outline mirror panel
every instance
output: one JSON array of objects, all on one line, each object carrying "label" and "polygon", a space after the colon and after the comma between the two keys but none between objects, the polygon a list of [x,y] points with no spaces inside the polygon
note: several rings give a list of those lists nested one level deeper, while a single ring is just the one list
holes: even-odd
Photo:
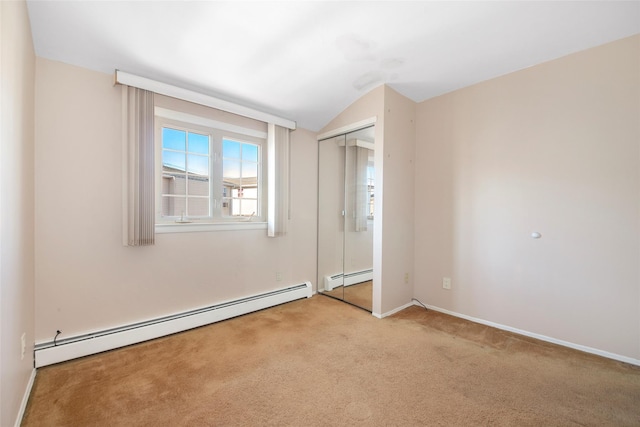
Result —
[{"label": "mirror panel", "polygon": [[318,227],[318,291],[328,296],[340,299],[370,311],[372,310],[373,238],[375,172],[374,157],[374,126],[325,140],[319,141]]},{"label": "mirror panel", "polygon": [[345,198],[344,245],[344,274],[343,299],[347,302],[372,311],[373,246],[373,192],[375,184],[373,127],[346,134],[345,161]]},{"label": "mirror panel", "polygon": [[343,299],[343,270],[344,248],[344,191],[345,134],[328,140],[319,141],[318,212],[318,291],[339,299]]}]

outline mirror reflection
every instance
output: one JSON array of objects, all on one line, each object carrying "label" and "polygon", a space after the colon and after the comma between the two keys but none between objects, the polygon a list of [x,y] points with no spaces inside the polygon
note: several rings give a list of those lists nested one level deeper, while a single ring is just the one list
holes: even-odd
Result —
[{"label": "mirror reflection", "polygon": [[339,299],[367,310],[372,311],[373,241],[373,227],[375,198],[374,127],[367,128],[325,140],[319,141],[318,242],[318,286],[319,292],[331,297]]}]

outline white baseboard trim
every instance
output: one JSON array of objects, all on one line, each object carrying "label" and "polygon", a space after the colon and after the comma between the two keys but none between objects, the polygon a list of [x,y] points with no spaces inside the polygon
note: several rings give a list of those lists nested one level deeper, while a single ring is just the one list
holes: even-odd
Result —
[{"label": "white baseboard trim", "polygon": [[310,298],[312,294],[312,284],[308,281],[302,284],[275,290],[271,292],[251,296],[173,315],[92,333],[58,340],[56,345],[52,342],[42,342],[36,344],[35,353],[35,364],[36,368],[114,349],[169,335],[246,314],[303,298]]},{"label": "white baseboard trim", "polygon": [[372,314],[376,317],[381,319],[385,317],[387,317],[405,309],[413,305],[414,305],[413,301],[410,302],[405,304],[401,306],[389,311],[382,314]]},{"label": "white baseboard trim", "polygon": [[22,399],[18,414],[16,418],[15,427],[20,427],[24,416],[33,385],[35,380],[36,374],[36,368],[32,369],[30,377]]},{"label": "white baseboard trim", "polygon": [[[532,338],[566,347],[607,358],[634,365],[640,366],[640,360],[597,349],[590,347],[562,340],[539,334],[516,328],[477,318],[427,304],[425,306],[429,309],[481,324]],[[413,301],[412,304],[420,306],[419,302]]]}]

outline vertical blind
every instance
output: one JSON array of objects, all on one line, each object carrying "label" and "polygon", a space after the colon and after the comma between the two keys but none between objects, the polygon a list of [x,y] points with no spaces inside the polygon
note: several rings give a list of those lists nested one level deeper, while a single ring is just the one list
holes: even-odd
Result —
[{"label": "vertical blind", "polygon": [[126,111],[127,117],[126,160],[126,184],[127,188],[126,201],[126,245],[131,246],[146,246],[155,244],[155,214],[154,179],[154,96],[153,92],[133,87],[126,86]]},{"label": "vertical blind", "polygon": [[355,221],[355,232],[367,231],[368,223],[369,194],[368,189],[368,180],[367,171],[369,163],[369,156],[370,150],[364,147],[356,146],[355,149],[355,201],[354,205]]},{"label": "vertical blind", "polygon": [[268,149],[268,202],[267,225],[267,235],[270,237],[286,236],[289,211],[289,161],[290,139],[290,129],[269,123],[267,143]]}]

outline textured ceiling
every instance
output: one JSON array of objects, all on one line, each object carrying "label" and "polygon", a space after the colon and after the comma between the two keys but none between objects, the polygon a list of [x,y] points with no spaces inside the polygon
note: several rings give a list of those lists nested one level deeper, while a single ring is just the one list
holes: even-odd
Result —
[{"label": "textured ceiling", "polygon": [[610,41],[640,33],[640,1],[547,1],[459,2],[455,1],[383,2],[288,2],[82,1],[30,0],[28,6],[36,52],[39,56],[108,73],[117,69],[212,95],[297,121],[298,126],[317,131],[351,103],[376,86],[386,84],[417,102],[463,87]]}]

